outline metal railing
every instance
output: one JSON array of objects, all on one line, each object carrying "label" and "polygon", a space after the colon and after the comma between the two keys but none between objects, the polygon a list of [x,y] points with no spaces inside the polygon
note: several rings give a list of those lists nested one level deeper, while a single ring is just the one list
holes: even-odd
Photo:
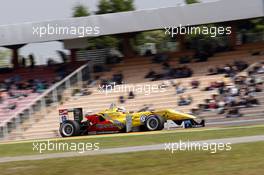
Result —
[{"label": "metal railing", "polygon": [[80,61],[93,60],[93,64],[105,64],[107,56],[108,54],[109,56],[109,50],[111,49],[107,48],[106,49],[102,49],[86,50],[81,50],[77,52],[77,57],[78,61]]},{"label": "metal railing", "polygon": [[13,115],[4,121],[3,120],[0,124],[0,139],[3,139],[7,137],[12,130],[16,129],[20,129],[21,124],[27,120],[32,120],[36,112],[40,112],[44,115],[47,113],[46,108],[50,106],[57,106],[62,99],[63,94],[64,90],[69,89],[73,86],[83,86],[83,81],[88,80],[90,75],[90,64],[86,63],[88,64],[83,65],[60,81],[53,85],[48,89],[29,104],[25,107],[18,111]]}]

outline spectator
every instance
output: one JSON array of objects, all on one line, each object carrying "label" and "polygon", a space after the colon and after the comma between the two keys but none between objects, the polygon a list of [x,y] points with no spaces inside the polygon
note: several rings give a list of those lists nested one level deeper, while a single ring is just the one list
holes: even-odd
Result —
[{"label": "spectator", "polygon": [[124,57],[122,53],[118,50],[114,48],[111,48],[109,51],[109,55],[107,56],[106,63],[109,64],[117,64],[121,62],[123,57]]},{"label": "spectator", "polygon": [[133,91],[130,91],[128,97],[128,99],[134,99],[135,97],[135,93],[134,95]]},{"label": "spectator", "polygon": [[192,97],[190,96],[189,95],[187,99],[182,96],[181,95],[178,101],[178,106],[183,106],[190,105],[192,101]]},{"label": "spectator", "polygon": [[17,103],[15,102],[10,102],[12,103],[8,103],[7,108],[8,110],[12,110],[16,109],[17,105]]},{"label": "spectator", "polygon": [[116,83],[118,85],[122,84],[123,82],[123,76],[122,72],[120,72],[118,73],[113,75],[112,81]]},{"label": "spectator", "polygon": [[247,106],[255,106],[259,105],[259,101],[251,95],[250,94],[247,98],[246,96]]},{"label": "spectator", "polygon": [[191,83],[190,83],[192,88],[194,89],[199,87],[200,83],[198,80],[192,80]]},{"label": "spectator", "polygon": [[191,69],[186,66],[176,68],[172,68],[167,62],[164,62],[163,65],[163,72],[159,74],[152,70],[144,77],[147,78],[153,78],[150,80],[154,81],[168,79],[184,78],[191,77],[193,73]]},{"label": "spectator", "polygon": [[223,114],[225,109],[225,105],[226,105],[223,99],[222,99],[218,102],[217,107],[218,107],[217,110],[218,114]]},{"label": "spectator", "polygon": [[125,100],[124,96],[120,96],[119,99],[119,103],[123,104],[124,102],[125,104]]},{"label": "spectator", "polygon": [[256,92],[262,92],[263,86],[263,85],[259,83],[260,84],[256,84]]},{"label": "spectator", "polygon": [[35,59],[33,54],[30,54],[29,56],[30,64],[30,68],[34,68],[35,66]]},{"label": "spectator", "polygon": [[151,69],[147,75],[146,74],[145,78],[154,78],[156,76],[156,72]]},{"label": "spectator", "polygon": [[208,70],[208,74],[207,75],[225,74],[226,74],[227,77],[233,77],[238,73],[242,71],[248,67],[248,64],[246,62],[242,61],[234,61],[234,63],[232,64],[227,64],[222,68],[217,67],[215,68],[211,68]]},{"label": "spectator", "polygon": [[73,89],[72,94],[72,96],[78,97],[79,96],[87,96],[93,93],[86,88],[82,88],[84,89]]},{"label": "spectator", "polygon": [[186,89],[182,86],[181,85],[180,81],[177,85],[176,83],[176,94],[180,94],[184,93]]},{"label": "spectator", "polygon": [[22,57],[22,62],[21,63],[23,68],[27,67],[26,66],[26,61],[25,57]]},{"label": "spectator", "polygon": [[156,63],[161,63],[165,62],[169,59],[168,55],[160,53],[158,54],[156,54],[153,59],[153,62]]},{"label": "spectator", "polygon": [[41,93],[44,92],[45,88],[45,86],[43,82],[37,82],[36,85],[36,91],[37,93]]},{"label": "spectator", "polygon": [[256,72],[259,74],[263,74],[264,72],[264,64],[262,62],[262,65],[258,68]]},{"label": "spectator", "polygon": [[151,56],[153,55],[153,54],[151,50],[149,49],[147,49],[144,55],[144,56],[148,56],[146,57]]},{"label": "spectator", "polygon": [[213,68],[211,68],[208,70],[208,74],[206,75],[214,75],[218,74],[217,70]]},{"label": "spectator", "polygon": [[237,96],[239,92],[237,87],[234,86],[230,88],[230,94],[233,96]]},{"label": "spectator", "polygon": [[166,70],[171,68],[168,62],[166,61],[162,63],[163,69],[165,69]]},{"label": "spectator", "polygon": [[55,61],[51,58],[50,57],[47,61],[47,66],[49,67],[56,64],[56,61]]},{"label": "spectator", "polygon": [[217,104],[215,100],[210,100],[208,105],[209,109],[217,109],[218,105],[217,107]]},{"label": "spectator", "polygon": [[235,118],[240,117],[243,115],[238,111],[240,110],[236,107],[229,107],[226,115],[226,118]]}]

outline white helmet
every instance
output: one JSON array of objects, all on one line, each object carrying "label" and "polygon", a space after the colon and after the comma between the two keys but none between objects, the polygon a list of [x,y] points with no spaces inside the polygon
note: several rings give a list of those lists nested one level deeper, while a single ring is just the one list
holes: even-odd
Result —
[{"label": "white helmet", "polygon": [[113,109],[116,108],[116,104],[114,103],[112,103],[109,108],[109,109]]}]

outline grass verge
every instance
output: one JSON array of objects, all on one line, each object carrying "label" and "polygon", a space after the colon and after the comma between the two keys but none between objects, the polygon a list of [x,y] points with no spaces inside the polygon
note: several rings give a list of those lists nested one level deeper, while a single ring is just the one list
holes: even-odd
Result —
[{"label": "grass verge", "polygon": [[147,174],[158,175],[180,175],[184,174],[193,175],[202,175],[206,174],[221,175],[231,174],[242,175],[258,175],[264,173],[263,165],[264,159],[264,142],[258,142],[254,143],[249,143],[232,145],[232,151],[224,151],[213,154],[202,151],[193,151],[187,152],[180,151],[173,154],[163,151],[151,151],[121,154],[106,155],[79,157],[33,161],[13,162],[0,164],[0,169],[1,175],[19,174],[22,175],[46,175],[69,174],[73,175],[86,174],[115,175],[119,174],[134,175],[143,175]]},{"label": "grass verge", "polygon": [[[62,143],[99,143],[100,149],[109,148],[119,147],[136,146],[156,144],[164,143],[169,142],[176,142],[180,140],[185,141],[189,140],[190,141],[212,139],[223,138],[238,137],[242,136],[263,135],[264,133],[264,126],[253,126],[249,127],[226,128],[218,129],[205,129],[207,130],[199,129],[182,130],[163,132],[150,132],[141,134],[137,134],[109,135],[96,137],[92,136],[69,139],[52,140],[53,142]],[[39,154],[39,152],[33,149],[33,141],[26,141],[28,142],[14,143],[0,144],[0,157],[15,156],[28,155],[32,155]],[[45,151],[42,153],[56,153],[61,151]],[[42,140],[39,142],[46,142],[46,140]]]}]

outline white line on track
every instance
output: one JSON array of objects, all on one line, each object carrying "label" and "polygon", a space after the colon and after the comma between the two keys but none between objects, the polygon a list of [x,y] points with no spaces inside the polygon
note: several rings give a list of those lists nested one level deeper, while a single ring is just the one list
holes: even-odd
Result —
[{"label": "white line on track", "polygon": [[[137,146],[129,147],[113,148],[105,149],[94,151],[89,151],[81,154],[76,152],[56,153],[40,155],[21,156],[13,157],[6,157],[0,158],[0,163],[4,163],[18,161],[23,161],[42,160],[46,159],[63,158],[80,156],[84,156],[103,155],[108,154],[129,153],[134,152],[147,151],[164,150],[165,146],[164,144],[157,144],[155,145]],[[223,144],[229,143],[233,144],[246,143],[264,141],[264,135],[256,135],[258,136],[237,137],[231,138],[217,139],[205,140],[189,142],[191,143],[195,142],[196,143],[209,143],[207,144],[214,143],[225,143]]]},{"label": "white line on track", "polygon": [[250,123],[255,122],[264,122],[264,119],[251,119],[249,120],[240,120],[228,121],[216,122],[212,122],[205,124],[208,125],[221,125],[236,124]]}]

